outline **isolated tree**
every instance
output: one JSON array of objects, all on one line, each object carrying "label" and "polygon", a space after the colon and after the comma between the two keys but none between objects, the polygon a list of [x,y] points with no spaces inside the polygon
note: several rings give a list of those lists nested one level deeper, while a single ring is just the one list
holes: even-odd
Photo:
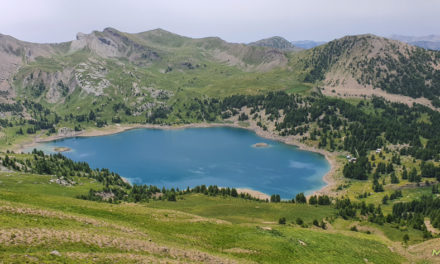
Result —
[{"label": "isolated tree", "polygon": [[330,203],[330,198],[326,195],[321,195],[323,196],[319,196],[318,199],[318,204],[321,205],[330,205],[331,201]]},{"label": "isolated tree", "polygon": [[176,201],[176,194],[173,192],[171,192],[168,196],[168,201]]},{"label": "isolated tree", "polygon": [[307,203],[307,200],[304,194],[305,193],[300,193],[298,194],[297,194],[295,198],[297,204],[298,203]]},{"label": "isolated tree", "polygon": [[286,224],[286,218],[285,217],[281,217],[278,222],[281,226],[282,225]]},{"label": "isolated tree", "polygon": [[402,175],[402,179],[408,179],[408,173],[406,168],[404,165]]},{"label": "isolated tree", "polygon": [[405,234],[403,237],[403,241],[406,245],[410,239],[408,234]]},{"label": "isolated tree", "polygon": [[385,204],[383,205],[388,204],[389,196],[387,195],[385,195],[382,200],[382,203]]},{"label": "isolated tree", "polygon": [[273,194],[272,196],[271,194],[270,201],[276,203],[281,201],[280,197],[281,196],[277,194]]},{"label": "isolated tree", "polygon": [[314,195],[310,197],[309,200],[309,204],[312,205],[316,205],[318,203],[318,199],[317,199],[316,195]]},{"label": "isolated tree", "polygon": [[96,116],[94,112],[93,111],[92,109],[89,113],[89,120],[94,121],[96,118]]},{"label": "isolated tree", "polygon": [[434,194],[438,194],[439,192],[438,184],[434,184],[432,187],[432,193]]},{"label": "isolated tree", "polygon": [[399,183],[399,180],[396,175],[395,172],[392,172],[391,175],[391,182],[392,184],[396,184]]}]

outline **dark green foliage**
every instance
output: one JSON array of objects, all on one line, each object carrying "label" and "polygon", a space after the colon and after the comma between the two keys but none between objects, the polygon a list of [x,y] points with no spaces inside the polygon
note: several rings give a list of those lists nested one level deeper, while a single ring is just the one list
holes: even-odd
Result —
[{"label": "dark green foliage", "polygon": [[394,184],[398,184],[399,182],[399,180],[396,175],[395,172],[392,172],[391,175],[391,183]]},{"label": "dark green foliage", "polygon": [[330,205],[331,203],[329,196],[325,195],[321,195],[323,196],[318,196],[318,204],[321,205]]},{"label": "dark green foliage", "polygon": [[285,217],[281,217],[278,221],[279,224],[281,225],[285,225],[286,223],[286,218]]},{"label": "dark green foliage", "polygon": [[276,194],[272,195],[271,194],[270,201],[271,202],[272,202],[276,203],[281,201],[280,195]]},{"label": "dark green foliage", "polygon": [[435,178],[439,179],[440,177],[440,166],[435,166],[433,162],[426,162],[422,161],[420,169],[421,169],[421,177]]},{"label": "dark green foliage", "polygon": [[234,188],[232,188],[231,193],[232,198],[233,197],[237,197],[238,195],[238,193],[236,189]]},{"label": "dark green foliage", "polygon": [[395,191],[390,195],[389,200],[393,200],[398,199],[402,197],[403,197],[402,192],[401,190],[397,190]]},{"label": "dark green foliage", "polygon": [[147,115],[147,121],[150,123],[160,123],[160,119],[166,119],[171,111],[172,110],[167,107],[160,107],[154,109],[148,117]]},{"label": "dark green foliage", "polygon": [[405,167],[403,169],[402,175],[402,179],[408,179],[408,173]]},{"label": "dark green foliage", "polygon": [[[438,53],[420,48],[416,48],[403,52],[392,44],[385,41],[387,40],[382,40],[389,51],[388,55],[366,56],[360,56],[346,68],[353,74],[357,76],[361,73],[357,80],[360,84],[373,86],[384,90],[390,93],[407,95],[416,98],[423,96],[431,100],[436,104],[440,104],[438,97],[440,94],[440,71],[433,66],[439,63]],[[313,49],[311,54],[302,61],[304,69],[307,73],[304,78],[304,82],[312,82],[321,81],[325,78],[325,74],[331,70],[333,66],[337,64],[341,61],[345,64],[346,52],[365,52],[372,49],[373,36],[366,35],[364,36],[358,36],[348,37],[332,41],[318,48]],[[396,56],[390,56],[389,53],[393,53]]]},{"label": "dark green foliage", "polygon": [[46,87],[43,81],[39,81],[39,82],[33,85],[32,85],[30,89],[33,96],[37,97],[41,96],[46,89]]},{"label": "dark green foliage", "polygon": [[429,217],[432,224],[436,228],[440,227],[440,198],[434,198],[431,196],[422,196],[420,199],[409,202],[401,203],[403,202],[393,204],[393,217],[396,222],[405,221],[414,228],[419,230],[426,231],[426,227],[424,223],[424,218]]},{"label": "dark green foliage", "polygon": [[69,92],[69,90],[68,86],[67,86],[63,83],[64,82],[60,80],[57,84],[57,87],[61,90],[62,96],[67,96]]},{"label": "dark green foliage", "polygon": [[98,127],[102,127],[107,125],[107,122],[104,120],[97,120],[96,123],[97,128]]},{"label": "dark green foliage", "polygon": [[305,193],[300,193],[296,195],[295,199],[296,203],[307,203],[307,200],[304,194]]},{"label": "dark green foliage", "polygon": [[344,167],[343,172],[344,177],[348,178],[352,178],[360,180],[367,180],[368,178],[367,173],[370,169],[370,163],[369,163],[367,158],[365,157],[361,157],[355,162],[351,162],[347,163]]},{"label": "dark green foliage", "polygon": [[434,184],[432,187],[432,194],[439,194],[439,184]]},{"label": "dark green foliage", "polygon": [[238,120],[241,121],[245,121],[249,119],[248,115],[244,113],[241,113],[239,116]]},{"label": "dark green foliage", "polygon": [[377,179],[374,179],[373,182],[373,184],[372,188],[374,192],[383,192],[384,190],[383,185],[379,183]]},{"label": "dark green foliage", "polygon": [[417,170],[418,169],[414,168],[410,171],[408,178],[410,182],[420,182],[421,180],[421,178],[419,174],[418,176]]},{"label": "dark green foliage", "polygon": [[89,113],[89,117],[88,115],[89,120],[93,121],[96,120],[96,116],[93,110],[92,109]]},{"label": "dark green foliage", "polygon": [[176,201],[176,196],[175,192],[171,192],[167,197],[167,200],[170,201]]},{"label": "dark green foliage", "polygon": [[336,209],[340,210],[338,212],[339,216],[340,216],[345,219],[352,218],[353,218],[357,215],[356,214],[357,205],[351,202],[349,198],[344,198],[346,199],[337,199],[336,202]]},{"label": "dark green foliage", "polygon": [[320,225],[318,221],[319,220],[314,219],[312,223],[314,225],[318,227],[320,227]]},{"label": "dark green foliage", "polygon": [[317,196],[315,195],[314,195],[310,197],[309,200],[309,204],[312,205],[316,205],[318,202]]},{"label": "dark green foliage", "polygon": [[403,241],[406,245],[410,239],[408,234],[405,234],[403,237]]},{"label": "dark green foliage", "polygon": [[386,205],[387,203],[388,205],[389,196],[387,195],[385,195],[382,200],[382,204]]},{"label": "dark green foliage", "polygon": [[17,102],[17,103],[10,104],[6,103],[0,103],[0,112],[8,112],[19,113],[23,111],[23,107],[22,104]]}]

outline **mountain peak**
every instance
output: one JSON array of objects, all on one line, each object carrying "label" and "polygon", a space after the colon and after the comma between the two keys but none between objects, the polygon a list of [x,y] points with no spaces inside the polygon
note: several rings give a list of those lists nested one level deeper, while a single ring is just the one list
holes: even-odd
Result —
[{"label": "mountain peak", "polygon": [[276,49],[289,51],[296,50],[300,50],[302,49],[295,46],[287,40],[285,38],[278,36],[274,36],[269,38],[264,39],[254,42],[247,44],[251,46],[256,46],[274,48]]},{"label": "mountain peak", "polygon": [[413,36],[395,35],[391,35],[390,38],[393,39],[397,40],[402,41],[411,45],[417,46],[425,49],[436,50],[440,50],[440,35],[436,35],[432,34],[431,35],[423,36]]},{"label": "mountain peak", "polygon": [[325,41],[321,41],[305,40],[296,40],[298,41],[293,41],[291,42],[294,46],[305,49],[310,49],[321,45],[326,43]]},{"label": "mountain peak", "polygon": [[105,27],[103,31],[106,32],[117,31],[119,31],[114,28],[110,27],[106,27],[106,29]]}]

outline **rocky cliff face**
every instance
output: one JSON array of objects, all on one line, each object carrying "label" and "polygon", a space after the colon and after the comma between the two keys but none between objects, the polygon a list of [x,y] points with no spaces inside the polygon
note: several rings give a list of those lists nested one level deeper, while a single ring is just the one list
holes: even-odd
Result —
[{"label": "rocky cliff face", "polygon": [[42,56],[49,57],[55,54],[58,45],[41,44],[37,44],[20,41],[10,36],[0,34],[0,100],[5,101],[11,100],[15,95],[15,90],[12,88],[13,76],[18,70],[23,65],[30,62],[35,61],[36,58]]}]

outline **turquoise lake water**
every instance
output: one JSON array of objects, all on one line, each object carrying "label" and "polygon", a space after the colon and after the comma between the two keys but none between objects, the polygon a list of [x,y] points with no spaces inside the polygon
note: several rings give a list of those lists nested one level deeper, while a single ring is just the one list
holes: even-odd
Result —
[{"label": "turquoise lake water", "polygon": [[[70,138],[42,144],[38,147],[49,152],[55,147],[68,147],[72,150],[62,154],[76,161],[87,161],[92,168],[107,168],[118,173],[132,183],[153,185],[170,188],[183,188],[199,185],[215,185],[225,187],[250,188],[268,194],[279,194],[284,199],[289,199],[300,192],[309,193],[324,186],[323,177],[330,169],[330,165],[322,155],[315,153],[300,150],[293,146],[262,138],[249,130],[221,127],[214,128],[192,128],[172,130],[148,129],[138,129],[107,136]],[[270,147],[256,148],[251,145],[261,142],[267,143]]]}]

